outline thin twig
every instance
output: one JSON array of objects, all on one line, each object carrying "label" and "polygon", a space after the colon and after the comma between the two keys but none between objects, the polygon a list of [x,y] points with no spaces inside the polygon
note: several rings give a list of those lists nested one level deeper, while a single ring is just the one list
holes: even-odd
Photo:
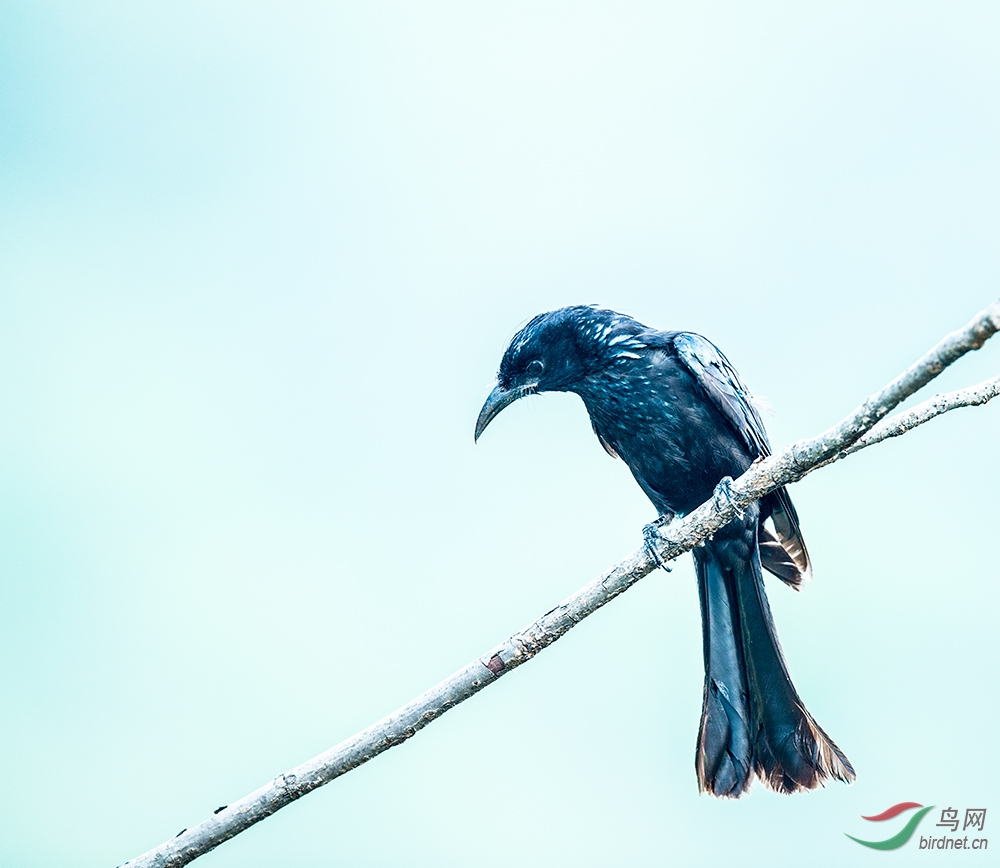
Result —
[{"label": "thin twig", "polygon": [[[406,740],[448,710],[496,681],[500,676],[526,662],[588,616],[657,568],[657,563],[647,547],[640,548],[528,626],[392,714],[322,754],[281,775],[264,786],[128,863],[133,868],[179,868],[297,799]],[[713,498],[685,517],[676,519],[661,529],[658,553],[663,562],[674,559],[717,531],[746,506],[775,489],[799,479],[815,469],[889,437],[897,436],[950,409],[988,401],[1000,391],[999,378],[965,391],[941,396],[880,423],[890,411],[964,354],[979,347],[1000,328],[1000,300],[982,311],[964,328],[949,335],[883,389],[873,395],[845,419],[817,437],[800,441],[753,465],[741,478],[721,484]]]},{"label": "thin twig", "polygon": [[825,466],[871,445],[892,438],[900,436],[946,412],[963,407],[978,406],[985,404],[1000,393],[1000,377],[994,377],[975,386],[951,392],[938,394],[908,410],[883,419],[853,445],[839,452],[819,466]]}]

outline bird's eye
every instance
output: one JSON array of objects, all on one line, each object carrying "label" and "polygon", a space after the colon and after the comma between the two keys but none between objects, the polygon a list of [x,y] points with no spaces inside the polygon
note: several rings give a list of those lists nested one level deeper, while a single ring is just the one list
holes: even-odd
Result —
[{"label": "bird's eye", "polygon": [[537,376],[541,374],[544,369],[544,365],[542,361],[537,359],[531,361],[526,368],[526,372],[528,375]]}]

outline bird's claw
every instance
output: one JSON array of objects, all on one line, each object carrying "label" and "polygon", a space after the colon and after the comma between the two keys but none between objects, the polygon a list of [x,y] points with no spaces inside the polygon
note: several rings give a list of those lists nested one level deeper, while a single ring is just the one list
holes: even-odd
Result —
[{"label": "bird's claw", "polygon": [[731,476],[725,476],[718,483],[713,493],[713,500],[720,508],[731,507],[738,518],[743,518],[744,514],[744,510],[737,506],[732,488],[733,480]]},{"label": "bird's claw", "polygon": [[673,514],[665,514],[660,516],[654,521],[644,526],[643,531],[643,535],[646,549],[658,566],[660,568],[667,572],[672,572],[672,568],[660,557],[659,550],[659,545],[664,540],[658,530],[674,518]]}]

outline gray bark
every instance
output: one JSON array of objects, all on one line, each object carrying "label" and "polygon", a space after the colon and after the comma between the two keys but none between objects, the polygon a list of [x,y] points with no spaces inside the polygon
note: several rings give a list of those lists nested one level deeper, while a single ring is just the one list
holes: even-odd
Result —
[{"label": "gray bark", "polygon": [[947,393],[941,393],[909,410],[884,419],[870,430],[853,445],[835,455],[819,466],[824,466],[861,449],[887,439],[900,436],[934,418],[944,413],[957,408],[983,405],[1000,393],[1000,377],[994,377],[975,386]]},{"label": "gray bark", "polygon": [[[249,795],[221,809],[195,827],[184,830],[174,838],[124,864],[138,868],[185,865],[297,799],[406,740],[454,706],[496,681],[501,676],[532,658],[582,620],[657,568],[655,555],[644,545],[529,625],[398,710],[322,754],[281,775]],[[712,499],[693,512],[660,528],[656,551],[662,562],[672,560],[712,535],[749,504],[777,488],[802,478],[809,472],[890,437],[897,436],[953,408],[985,403],[1000,392],[1000,376],[970,389],[939,396],[887,420],[886,415],[967,352],[978,348],[1000,328],[999,300],[977,315],[967,326],[947,336],[919,360],[836,425],[816,437],[795,443],[754,465],[736,481],[723,480]]]}]

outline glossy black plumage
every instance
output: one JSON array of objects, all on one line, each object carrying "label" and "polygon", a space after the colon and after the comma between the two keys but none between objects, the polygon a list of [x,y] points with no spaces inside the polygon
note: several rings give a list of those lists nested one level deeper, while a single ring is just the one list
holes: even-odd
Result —
[{"label": "glossy black plumage", "polygon": [[[737,478],[756,458],[770,454],[765,429],[747,390],[730,364],[712,343],[697,334],[653,330],[624,315],[587,306],[574,306],[537,316],[514,336],[501,362],[496,385],[477,420],[477,438],[498,412],[523,395],[546,391],[571,391],[582,397],[599,440],[610,454],[622,458],[661,516],[687,513],[710,498],[723,477]],[[705,684],[696,758],[699,787],[716,795],[736,797],[746,791],[754,775],[782,793],[814,788],[829,776],[850,782],[855,775],[849,761],[807,712],[788,675],[764,591],[762,566],[794,587],[810,572],[809,558],[790,497],[781,488],[721,530],[694,554],[702,610]]]}]

